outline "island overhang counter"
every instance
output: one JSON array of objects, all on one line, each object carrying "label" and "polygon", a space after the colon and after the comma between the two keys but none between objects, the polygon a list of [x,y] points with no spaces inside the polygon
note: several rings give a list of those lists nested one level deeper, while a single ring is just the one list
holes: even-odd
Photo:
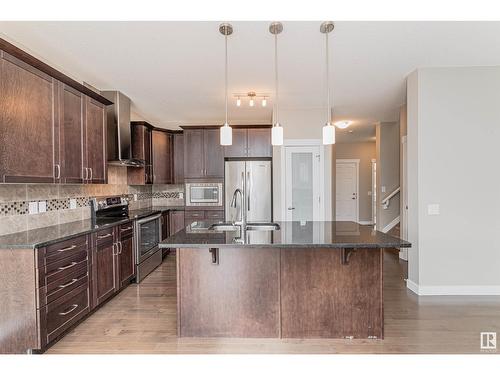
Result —
[{"label": "island overhang counter", "polygon": [[384,334],[383,301],[383,249],[410,247],[410,243],[375,230],[371,227],[351,222],[278,222],[279,230],[247,231],[242,239],[240,231],[216,232],[208,229],[213,222],[196,222],[161,242],[159,247],[176,248],[177,278],[177,319],[178,337],[318,338],[363,338],[382,339]]}]

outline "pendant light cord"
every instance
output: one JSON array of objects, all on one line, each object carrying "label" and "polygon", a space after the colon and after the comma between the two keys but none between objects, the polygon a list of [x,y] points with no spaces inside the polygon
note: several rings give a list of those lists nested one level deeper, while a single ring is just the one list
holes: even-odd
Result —
[{"label": "pendant light cord", "polygon": [[275,42],[275,124],[279,124],[278,109],[278,56],[277,47],[277,34],[274,34]]},{"label": "pendant light cord", "polygon": [[227,43],[227,35],[225,35],[225,126],[229,125],[228,124],[228,62]]},{"label": "pendant light cord", "polygon": [[326,75],[327,83],[326,81],[327,87],[327,123],[330,123],[331,119],[331,113],[330,92],[330,87],[329,66],[329,48],[328,37],[328,33],[329,32],[325,33],[326,53]]}]

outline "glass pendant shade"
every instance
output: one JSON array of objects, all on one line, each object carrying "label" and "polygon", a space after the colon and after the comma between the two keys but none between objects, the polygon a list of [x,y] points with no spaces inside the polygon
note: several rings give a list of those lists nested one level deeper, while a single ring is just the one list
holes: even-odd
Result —
[{"label": "glass pendant shade", "polygon": [[323,127],[323,143],[324,145],[328,145],[335,144],[335,126],[334,126],[329,122],[324,126]]},{"label": "glass pendant shade", "polygon": [[232,145],[232,129],[227,122],[220,129],[220,144],[224,146],[231,145]]},{"label": "glass pendant shade", "polygon": [[271,142],[273,146],[279,146],[283,145],[283,129],[279,123],[278,123],[273,126],[272,129],[272,138]]}]

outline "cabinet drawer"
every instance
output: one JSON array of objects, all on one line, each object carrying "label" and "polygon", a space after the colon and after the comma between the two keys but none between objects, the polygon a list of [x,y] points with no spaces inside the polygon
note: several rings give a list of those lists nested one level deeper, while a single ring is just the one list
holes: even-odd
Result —
[{"label": "cabinet drawer", "polygon": [[67,272],[62,275],[45,286],[39,289],[39,305],[42,306],[49,304],[73,290],[83,285],[89,285],[89,272],[87,264],[86,262],[75,267],[72,272]]},{"label": "cabinet drawer", "polygon": [[131,222],[126,224],[120,225],[119,229],[120,233],[120,236],[124,237],[125,236],[129,236],[133,234],[133,223]]},{"label": "cabinet drawer", "polygon": [[87,270],[88,264],[88,250],[80,250],[78,253],[71,256],[50,264],[46,266],[43,270],[40,270],[40,287],[47,286],[55,281],[65,277],[70,274],[84,266]]},{"label": "cabinet drawer", "polygon": [[207,211],[209,210],[205,211],[205,218],[208,219],[214,219],[223,220],[224,218],[224,211]]},{"label": "cabinet drawer", "polygon": [[65,258],[76,254],[82,251],[88,249],[88,237],[85,235],[57,243],[46,247],[45,254],[45,265],[55,262],[59,261]]},{"label": "cabinet drawer", "polygon": [[104,229],[97,232],[95,234],[96,241],[97,245],[109,242],[113,242],[114,239],[113,236],[114,227],[109,227],[111,228]]},{"label": "cabinet drawer", "polygon": [[83,285],[51,303],[44,308],[46,323],[46,334],[47,342],[50,342],[63,332],[71,327],[72,323],[76,321],[89,311],[89,290],[87,285]]},{"label": "cabinet drawer", "polygon": [[203,211],[194,211],[186,210],[185,213],[185,218],[194,219],[204,219],[205,217],[205,212]]}]

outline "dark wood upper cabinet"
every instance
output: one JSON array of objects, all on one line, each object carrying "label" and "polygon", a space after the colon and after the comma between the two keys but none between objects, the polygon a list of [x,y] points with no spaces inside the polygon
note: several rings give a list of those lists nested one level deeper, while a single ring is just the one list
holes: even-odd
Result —
[{"label": "dark wood upper cabinet", "polygon": [[220,131],[217,127],[216,129],[205,129],[204,134],[204,155],[205,173],[205,177],[212,178],[224,178],[224,148],[220,144]]},{"label": "dark wood upper cabinet", "polygon": [[65,183],[80,183],[84,182],[83,152],[83,111],[85,96],[76,90],[60,82],[59,87],[59,143],[58,166],[56,166],[56,180]]},{"label": "dark wood upper cabinet", "polygon": [[184,183],[184,135],[181,133],[175,133],[173,136],[173,165],[174,177],[173,184],[180,184]]},{"label": "dark wood upper cabinet", "polygon": [[247,153],[249,157],[272,157],[271,128],[249,128],[247,131]]},{"label": "dark wood upper cabinet", "polygon": [[195,129],[188,129],[184,128],[184,176],[186,179],[193,178],[223,178],[224,174],[224,150],[219,141],[219,128]]},{"label": "dark wood upper cabinet", "polygon": [[0,182],[49,183],[106,183],[107,179],[105,105],[112,103],[110,101],[0,38],[0,75]]},{"label": "dark wood upper cabinet", "polygon": [[232,145],[224,147],[224,153],[225,157],[247,157],[247,128],[241,128],[233,127],[232,136]]},{"label": "dark wood upper cabinet", "polygon": [[86,96],[85,107],[85,140],[86,160],[85,167],[87,168],[85,178],[91,183],[107,183],[106,132],[106,113],[104,105]]},{"label": "dark wood upper cabinet", "polygon": [[203,152],[204,133],[204,129],[184,129],[184,178],[201,178],[205,176],[204,169],[204,150]]},{"label": "dark wood upper cabinet", "polygon": [[56,102],[57,82],[53,78],[27,64],[0,50],[1,58],[0,79],[0,182],[46,182],[51,183],[55,181],[56,170],[55,163],[57,143],[53,133],[57,130],[54,108]]},{"label": "dark wood upper cabinet", "polygon": [[152,126],[145,122],[131,122],[132,157],[136,159],[145,160],[145,166],[140,168],[134,167],[128,167],[127,174],[128,180],[128,184],[133,185],[153,184],[152,150],[151,152],[152,143]]},{"label": "dark wood upper cabinet", "polygon": [[171,159],[172,155],[171,151],[172,149],[172,135],[167,132],[159,130],[152,130],[152,143],[153,177],[153,184],[171,184],[173,175],[172,170],[172,163]]}]

